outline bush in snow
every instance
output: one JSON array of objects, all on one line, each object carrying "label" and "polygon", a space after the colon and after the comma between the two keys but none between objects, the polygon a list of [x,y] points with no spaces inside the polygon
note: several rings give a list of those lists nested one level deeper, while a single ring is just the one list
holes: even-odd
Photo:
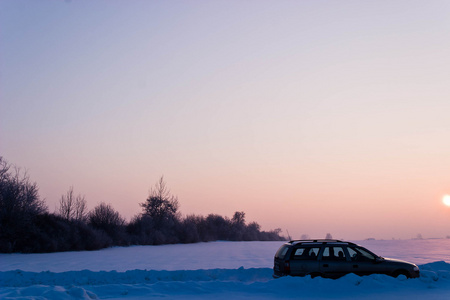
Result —
[{"label": "bush in snow", "polygon": [[120,215],[110,204],[101,203],[93,209],[88,215],[88,224],[97,230],[101,230],[105,232],[112,240],[111,245],[124,245],[128,244],[128,238],[125,233],[125,220]]}]

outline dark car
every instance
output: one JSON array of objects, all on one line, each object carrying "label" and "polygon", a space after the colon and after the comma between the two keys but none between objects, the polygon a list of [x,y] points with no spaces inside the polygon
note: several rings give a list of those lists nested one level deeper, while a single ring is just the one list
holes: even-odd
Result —
[{"label": "dark car", "polygon": [[329,278],[338,278],[347,274],[352,273],[359,275],[384,274],[395,277],[403,275],[409,278],[416,278],[420,276],[420,272],[418,266],[409,262],[381,257],[361,246],[353,243],[337,240],[327,240],[294,240],[282,245],[276,253],[274,259],[273,277],[277,278],[283,276],[289,275],[294,276],[304,276],[309,275],[313,277],[319,276]]}]

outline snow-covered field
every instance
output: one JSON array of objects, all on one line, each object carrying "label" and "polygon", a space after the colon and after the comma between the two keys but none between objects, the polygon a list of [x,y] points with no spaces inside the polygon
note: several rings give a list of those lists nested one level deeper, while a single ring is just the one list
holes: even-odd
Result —
[{"label": "snow-covered field", "polygon": [[357,242],[381,256],[402,259],[418,264],[421,269],[421,277],[417,279],[393,278],[382,275],[374,275],[361,277],[351,274],[337,280],[305,277],[301,278],[288,277],[273,279],[272,274],[273,255],[283,242],[217,242],[181,245],[117,247],[98,251],[84,252],[71,252],[44,254],[0,254],[0,299],[131,299],[154,298],[179,299],[277,299],[282,298],[317,299],[450,299],[450,239],[437,239],[435,240],[407,240],[361,241]]}]

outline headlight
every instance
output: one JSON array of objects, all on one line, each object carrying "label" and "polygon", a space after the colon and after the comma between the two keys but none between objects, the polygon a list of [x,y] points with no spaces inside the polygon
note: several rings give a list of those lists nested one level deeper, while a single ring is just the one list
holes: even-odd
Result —
[{"label": "headlight", "polygon": [[413,268],[414,271],[419,271],[419,267],[415,265]]}]

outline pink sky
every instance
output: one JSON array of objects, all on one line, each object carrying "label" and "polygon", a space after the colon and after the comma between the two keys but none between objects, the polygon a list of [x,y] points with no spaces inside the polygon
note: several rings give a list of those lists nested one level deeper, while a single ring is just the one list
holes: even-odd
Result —
[{"label": "pink sky", "polygon": [[450,209],[442,204],[442,196],[450,193],[450,87],[449,82],[450,54],[450,4],[446,1],[421,2],[399,1],[212,1],[39,1],[3,0],[0,4],[0,154],[11,163],[27,169],[32,180],[37,182],[50,210],[54,211],[61,196],[73,185],[76,193],[85,195],[90,209],[101,202],[110,203],[127,219],[137,214],[150,189],[162,174],[180,203],[180,210],[184,215],[215,213],[230,217],[236,211],[246,211],[247,221],[258,221],[266,231],[278,227],[294,236],[324,237],[329,231],[334,237],[350,239],[379,238],[444,237],[450,234]]}]

